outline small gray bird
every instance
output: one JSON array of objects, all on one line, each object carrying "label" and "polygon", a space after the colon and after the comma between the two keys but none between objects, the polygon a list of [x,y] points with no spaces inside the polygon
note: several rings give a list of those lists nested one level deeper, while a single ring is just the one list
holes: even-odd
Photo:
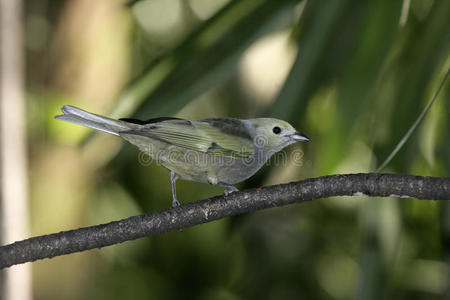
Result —
[{"label": "small gray bird", "polygon": [[310,141],[307,137],[294,129],[289,123],[281,120],[269,118],[260,118],[243,120],[232,118],[215,118],[199,120],[188,120],[176,118],[157,118],[144,121],[133,119],[121,119],[117,120],[87,112],[72,106],[66,105],[61,108],[63,115],[58,115],[54,119],[70,122],[112,134],[123,138],[136,146],[170,171],[173,199],[172,206],[179,206],[176,194],[176,182],[178,178],[226,187],[225,195],[238,190],[234,185],[250,177],[261,168],[272,155],[289,145],[301,141]]}]

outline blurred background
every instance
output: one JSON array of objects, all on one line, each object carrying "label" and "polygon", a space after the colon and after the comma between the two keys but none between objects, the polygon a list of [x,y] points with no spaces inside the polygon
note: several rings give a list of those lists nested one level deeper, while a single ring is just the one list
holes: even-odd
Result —
[{"label": "blurred background", "polygon": [[[24,86],[29,218],[21,221],[30,224],[29,235],[34,236],[98,224],[169,207],[171,202],[169,172],[150,161],[142,161],[136,148],[118,138],[53,119],[63,104],[71,104],[99,114],[146,119],[159,116],[173,116],[191,119],[228,116],[243,118],[270,116],[285,119],[312,139],[310,143],[290,146],[287,152],[302,149],[304,154],[301,166],[290,161],[270,163],[250,179],[237,186],[242,189],[287,182],[331,174],[374,171],[389,154],[432,97],[450,66],[450,0],[362,0],[358,1],[294,0],[143,0],[130,3],[120,0],[25,0],[22,19],[25,68]],[[343,197],[326,199],[234,217],[155,237],[32,263],[30,294],[32,299],[441,299],[450,296],[450,203],[390,198]],[[419,175],[448,177],[450,170],[450,89],[447,83],[423,122],[405,146],[384,171]],[[177,186],[180,202],[189,202],[221,194],[223,188],[180,180]]]}]

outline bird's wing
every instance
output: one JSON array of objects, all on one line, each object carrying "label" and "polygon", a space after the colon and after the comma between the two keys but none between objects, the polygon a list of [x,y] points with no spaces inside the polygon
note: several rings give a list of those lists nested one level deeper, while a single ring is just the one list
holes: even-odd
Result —
[{"label": "bird's wing", "polygon": [[180,119],[163,119],[163,121],[154,122],[150,122],[137,129],[129,130],[119,133],[131,134],[148,137],[154,139],[173,145],[187,149],[214,155],[221,156],[241,158],[253,155],[255,150],[251,138],[246,132],[244,125],[237,119],[224,118],[222,119],[208,119],[197,121],[192,121]]}]

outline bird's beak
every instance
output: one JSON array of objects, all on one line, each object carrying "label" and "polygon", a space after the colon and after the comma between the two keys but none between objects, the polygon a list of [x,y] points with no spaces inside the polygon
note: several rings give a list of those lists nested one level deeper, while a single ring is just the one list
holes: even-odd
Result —
[{"label": "bird's beak", "polygon": [[304,142],[308,142],[311,140],[308,137],[301,133],[297,131],[298,132],[293,133],[290,137],[292,140],[297,141]]}]

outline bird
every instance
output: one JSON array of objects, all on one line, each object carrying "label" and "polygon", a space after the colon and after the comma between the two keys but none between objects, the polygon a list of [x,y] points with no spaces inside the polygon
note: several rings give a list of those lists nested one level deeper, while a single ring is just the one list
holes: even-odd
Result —
[{"label": "bird", "polygon": [[235,118],[210,118],[199,120],[190,120],[172,117],[163,117],[141,120],[128,118],[114,119],[92,113],[70,105],[64,105],[61,109],[63,114],[55,116],[55,119],[73,123],[118,136],[136,146],[169,171],[172,190],[172,208],[180,205],[176,193],[176,181],[179,179],[210,184],[224,187],[226,196],[239,190],[234,185],[245,180],[255,174],[267,161],[271,156],[293,143],[311,141],[308,137],[298,131],[286,121],[270,118],[239,119]]}]

